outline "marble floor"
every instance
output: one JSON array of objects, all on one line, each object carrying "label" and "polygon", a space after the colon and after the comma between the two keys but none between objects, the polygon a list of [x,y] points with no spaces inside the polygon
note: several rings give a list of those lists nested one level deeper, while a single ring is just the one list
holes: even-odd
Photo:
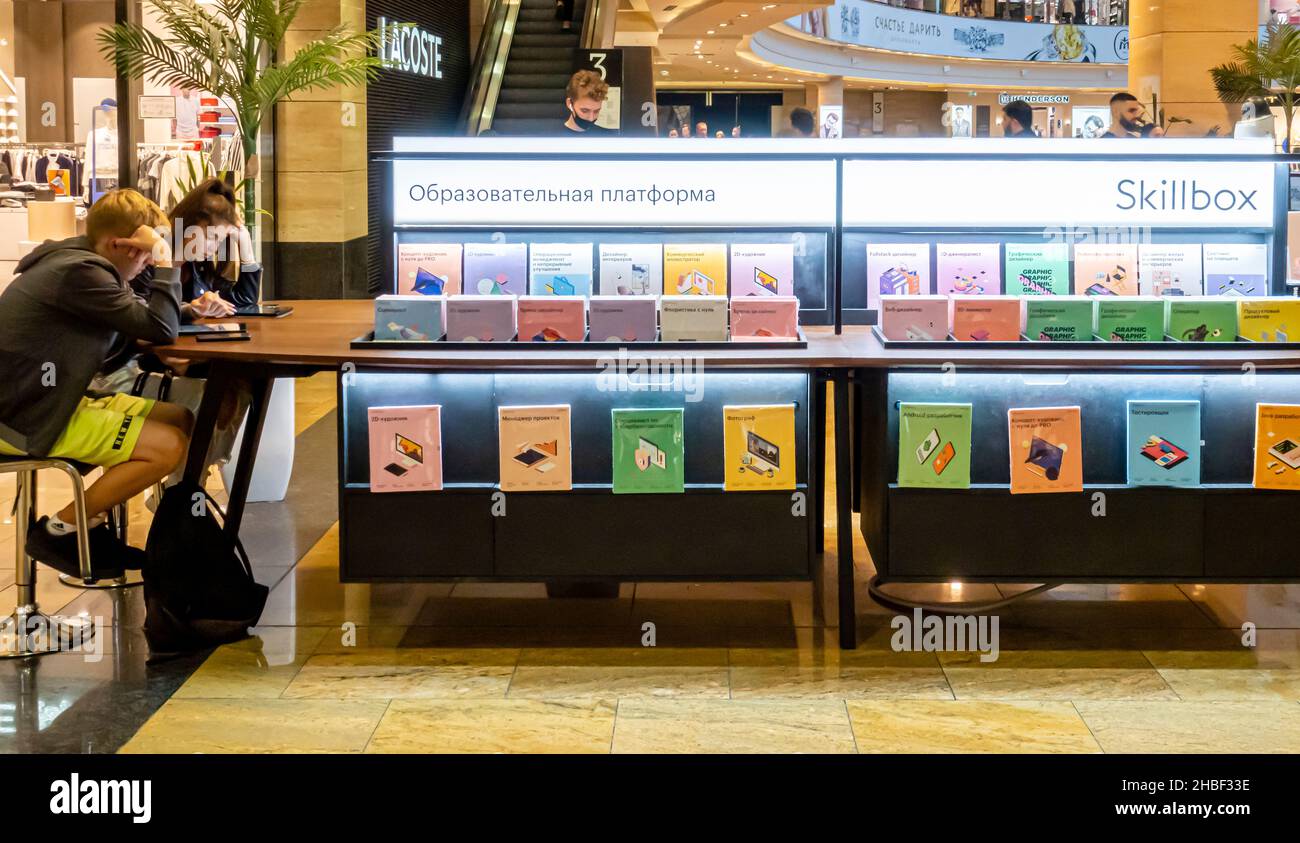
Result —
[{"label": "marble floor", "polygon": [[[855,525],[860,648],[838,650],[833,575],[819,606],[809,584],[628,583],[609,599],[551,599],[539,584],[362,585],[337,582],[333,381],[319,376],[298,383],[298,444],[293,487],[284,503],[249,505],[244,533],[260,579],[273,587],[261,625],[250,639],[190,658],[148,665],[139,588],[116,594],[67,588],[44,575],[38,593],[46,610],[85,611],[107,622],[98,661],[74,653],[0,665],[0,750],[9,752],[576,753],[1059,753],[1300,752],[1300,586],[1067,586],[1015,602],[1000,610],[999,658],[986,664],[975,654],[894,652],[889,610],[865,593],[872,566]],[[891,586],[891,592],[920,602],[987,601],[1015,595],[1033,584]],[[826,565],[834,571],[836,527],[828,522]],[[0,530],[0,558],[13,558],[12,531]],[[13,599],[12,572],[0,572],[0,599]],[[12,482],[0,486],[0,505],[7,523]],[[139,506],[132,528],[143,536],[149,514]],[[56,506],[60,489],[49,482],[41,500]],[[656,647],[642,646],[646,622],[654,624]],[[1255,632],[1243,647],[1243,623]]]}]

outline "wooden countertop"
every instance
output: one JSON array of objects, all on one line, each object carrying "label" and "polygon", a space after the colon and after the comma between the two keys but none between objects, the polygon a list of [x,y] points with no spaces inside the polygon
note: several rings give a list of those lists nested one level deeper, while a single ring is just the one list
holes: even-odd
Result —
[{"label": "wooden countertop", "polygon": [[[938,368],[947,363],[968,367],[1105,369],[1194,368],[1237,370],[1249,362],[1259,369],[1300,367],[1300,349],[1266,349],[1248,345],[1218,346],[1212,344],[1154,349],[1135,349],[1098,343],[1097,349],[1073,350],[1026,344],[1025,348],[993,349],[962,347],[920,349],[884,348],[867,327],[848,327],[837,337],[831,328],[805,327],[808,344],[806,349],[697,349],[690,354],[706,366],[798,368],[866,368],[897,367]],[[351,349],[349,343],[372,328],[372,303],[368,300],[281,300],[296,310],[281,319],[257,318],[245,319],[252,341],[232,343],[199,343],[192,337],[181,337],[176,344],[158,349],[164,354],[196,360],[224,359],[256,364],[293,366],[331,370],[350,362],[357,366],[467,368],[590,368],[608,360],[610,352],[573,346],[562,349],[524,350],[516,344],[484,344],[482,350]],[[683,356],[680,347],[662,350],[633,350],[629,355],[643,359]]]}]

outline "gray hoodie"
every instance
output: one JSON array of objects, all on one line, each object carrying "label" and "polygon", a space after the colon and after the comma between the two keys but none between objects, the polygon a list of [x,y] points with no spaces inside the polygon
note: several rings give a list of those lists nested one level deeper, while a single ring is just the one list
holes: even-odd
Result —
[{"label": "gray hoodie", "polygon": [[174,269],[159,270],[149,284],[147,303],[136,296],[108,260],[94,252],[85,237],[46,242],[18,262],[16,279],[0,295],[0,398],[0,439],[20,450],[39,457],[48,453],[66,426],[91,381],[105,363],[114,347],[134,339],[163,344],[175,341],[180,319],[179,284]]}]

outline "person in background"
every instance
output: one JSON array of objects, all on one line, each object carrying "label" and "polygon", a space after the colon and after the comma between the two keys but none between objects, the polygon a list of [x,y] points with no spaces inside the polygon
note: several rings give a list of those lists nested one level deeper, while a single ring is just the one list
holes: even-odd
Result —
[{"label": "person in background", "polygon": [[692,132],[691,127],[689,123],[684,123],[681,127],[680,137],[685,138],[692,138]]},{"label": "person in background", "polygon": [[794,137],[810,138],[815,136],[816,124],[811,111],[805,108],[800,107],[792,110],[790,117],[790,129]]},{"label": "person in background", "polygon": [[710,138],[708,124],[704,121],[698,121],[695,126],[695,138]]},{"label": "person in background", "polygon": [[1033,108],[1020,99],[1006,104],[1003,108],[1004,121],[1003,125],[1004,135],[1008,137],[1025,137],[1034,138],[1038,137],[1033,130]]},{"label": "person in background", "polygon": [[599,136],[612,134],[610,130],[596,124],[609,92],[609,86],[595,71],[583,69],[574,73],[567,84],[565,105],[569,115],[563,125],[564,134],[571,136]]},{"label": "person in background", "polygon": [[[106,468],[102,476],[85,489],[86,513],[89,519],[92,571],[97,578],[116,578],[127,568],[142,567],[144,552],[125,545],[106,524],[107,511],[156,483],[179,466],[186,453],[193,417],[184,407],[120,393],[90,398],[86,390],[115,347],[136,342],[170,343],[176,340],[181,316],[180,289],[166,237],[158,232],[168,223],[160,208],[131,189],[108,191],[88,212],[85,236],[43,243],[18,263],[18,275],[0,296],[0,421],[0,454],[61,458]],[[28,532],[26,553],[65,574],[80,576],[74,509],[71,503],[52,516],[42,517]],[[127,281],[152,268],[144,300],[133,293]],[[46,381],[49,371],[57,372],[57,381]]]},{"label": "person in background", "polygon": [[742,135],[741,131],[741,127],[737,125],[732,128],[731,133],[731,138],[740,138]]},{"label": "person in background", "polygon": [[667,136],[670,138],[677,138],[681,136],[677,128],[670,128]]},{"label": "person in background", "polygon": [[1118,92],[1110,99],[1111,125],[1108,131],[1100,137],[1113,138],[1128,138],[1139,137],[1146,122],[1143,118],[1144,109],[1140,101],[1129,92]]},{"label": "person in background", "polygon": [[725,139],[725,135],[722,130],[717,130],[714,135],[715,139]]},{"label": "person in background", "polygon": [[574,6],[574,0],[556,0],[555,7],[556,11],[555,15],[557,20],[561,22],[562,29],[566,31],[571,30],[573,22],[575,9]]}]

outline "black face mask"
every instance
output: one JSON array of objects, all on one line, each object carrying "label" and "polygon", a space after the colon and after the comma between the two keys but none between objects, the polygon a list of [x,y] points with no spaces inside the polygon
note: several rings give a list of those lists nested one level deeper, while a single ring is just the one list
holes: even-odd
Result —
[{"label": "black face mask", "polygon": [[583,131],[587,131],[597,126],[596,121],[585,119],[578,115],[574,109],[570,108],[572,118],[576,126]]}]

